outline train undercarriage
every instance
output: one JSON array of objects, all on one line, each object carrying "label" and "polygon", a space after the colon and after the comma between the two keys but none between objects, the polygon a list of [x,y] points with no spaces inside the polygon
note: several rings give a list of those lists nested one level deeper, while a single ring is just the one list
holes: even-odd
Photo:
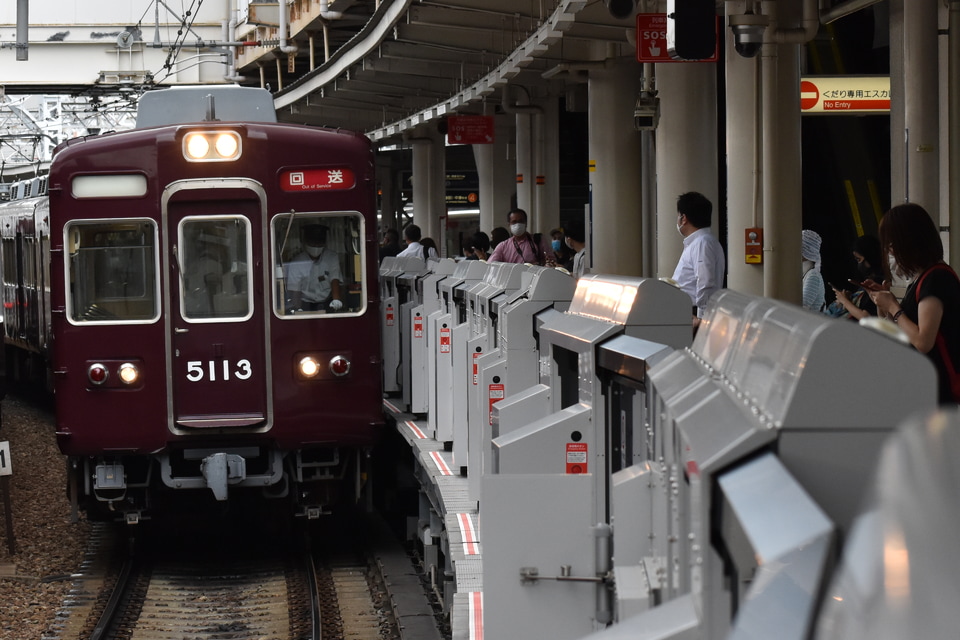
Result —
[{"label": "train undercarriage", "polygon": [[330,513],[335,506],[369,500],[370,463],[371,451],[366,448],[327,447],[286,452],[262,446],[185,449],[149,456],[128,455],[106,456],[70,456],[67,460],[67,490],[73,519],[77,520],[82,510],[90,521],[121,521],[132,524],[169,513],[225,513],[259,503],[282,503],[288,515],[312,520]]}]

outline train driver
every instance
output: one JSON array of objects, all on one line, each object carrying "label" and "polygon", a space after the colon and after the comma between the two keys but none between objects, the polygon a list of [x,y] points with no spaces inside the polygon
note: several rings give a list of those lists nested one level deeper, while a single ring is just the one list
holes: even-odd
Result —
[{"label": "train driver", "polygon": [[343,306],[341,298],[341,287],[342,277],[338,253],[326,248],[327,227],[319,224],[312,224],[305,227],[303,231],[304,250],[285,266],[286,272],[285,276],[286,286],[290,296],[288,312],[303,311],[339,311]]}]

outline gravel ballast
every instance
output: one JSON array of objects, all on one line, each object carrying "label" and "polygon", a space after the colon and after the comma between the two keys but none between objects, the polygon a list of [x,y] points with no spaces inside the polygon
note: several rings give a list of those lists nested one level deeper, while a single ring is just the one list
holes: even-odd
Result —
[{"label": "gravel ballast", "polygon": [[0,640],[38,640],[48,633],[71,585],[70,575],[80,568],[90,528],[82,516],[79,523],[70,523],[70,508],[65,489],[65,458],[56,447],[54,418],[51,411],[35,403],[7,395],[0,404],[0,440],[9,442],[11,457],[10,493],[16,549],[14,555],[10,555],[5,515],[0,516]]}]

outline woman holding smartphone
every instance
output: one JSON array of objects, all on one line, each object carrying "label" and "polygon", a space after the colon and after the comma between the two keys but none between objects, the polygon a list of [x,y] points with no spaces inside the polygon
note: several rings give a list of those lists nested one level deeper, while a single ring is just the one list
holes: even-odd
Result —
[{"label": "woman holding smartphone", "polygon": [[[852,253],[856,262],[857,276],[856,281],[850,281],[857,285],[861,282],[870,280],[880,283],[884,281],[883,261],[879,242],[875,236],[865,235],[857,238],[852,249]],[[855,284],[837,285],[831,283],[831,287],[836,295],[836,304],[841,306],[851,318],[858,320],[865,317],[877,315],[877,308],[864,288],[857,286],[853,293],[847,293]]]},{"label": "woman holding smartphone", "polygon": [[889,291],[889,279],[880,284],[868,279],[864,284],[878,309],[878,315],[889,319],[905,332],[914,348],[930,357],[938,372],[939,384],[939,400],[941,404],[954,404],[960,399],[960,278],[943,260],[943,248],[938,229],[925,209],[918,204],[909,203],[895,206],[884,215],[879,228],[880,243],[886,253],[891,274],[896,273],[911,282],[901,302]]}]

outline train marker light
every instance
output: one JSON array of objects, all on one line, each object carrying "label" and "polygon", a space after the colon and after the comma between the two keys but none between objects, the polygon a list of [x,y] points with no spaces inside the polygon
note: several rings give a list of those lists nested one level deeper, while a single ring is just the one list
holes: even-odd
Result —
[{"label": "train marker light", "polygon": [[137,367],[131,363],[123,363],[119,369],[119,378],[124,384],[131,385],[135,384],[139,378],[139,372]]},{"label": "train marker light", "polygon": [[338,355],[331,359],[329,366],[331,372],[336,376],[341,377],[349,373],[351,364],[349,360],[342,356]]},{"label": "train marker light", "polygon": [[95,363],[88,368],[88,378],[92,384],[100,386],[105,383],[109,376],[107,369],[103,364]]},{"label": "train marker light", "polygon": [[219,162],[237,160],[241,155],[241,140],[239,134],[233,131],[194,131],[186,134],[183,140],[183,154],[185,159],[192,162]]},{"label": "train marker light", "polygon": [[304,356],[299,362],[298,368],[301,375],[306,378],[313,378],[317,376],[320,370],[319,362],[313,356]]}]

